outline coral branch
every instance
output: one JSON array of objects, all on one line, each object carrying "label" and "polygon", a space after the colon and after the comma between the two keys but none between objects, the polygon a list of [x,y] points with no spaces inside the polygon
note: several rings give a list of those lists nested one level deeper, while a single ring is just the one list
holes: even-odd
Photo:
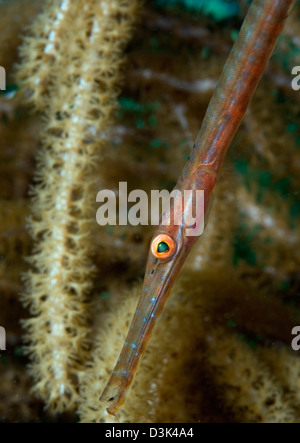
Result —
[{"label": "coral branch", "polygon": [[[70,0],[70,7],[62,12],[63,1],[10,0],[0,2],[2,56],[0,65],[5,66],[9,88],[0,95],[0,293],[0,325],[6,329],[7,351],[0,351],[0,422],[78,421],[78,414],[82,422],[110,420],[99,400],[121,347],[135,308],[153,226],[100,226],[91,241],[90,205],[100,188],[117,190],[119,181],[128,181],[128,189],[144,189],[149,195],[152,189],[172,189],[186,159],[211,95],[238,27],[249,6],[248,0],[235,0],[241,7],[240,17],[217,24],[211,18],[172,8],[157,7],[158,0],[145,2],[142,23],[129,47],[124,84],[116,121],[106,133],[116,96],[121,49],[128,37],[135,11],[126,19],[125,8],[105,21],[101,5],[106,4],[112,9],[116,2]],[[299,244],[300,196],[300,159],[299,92],[291,88],[291,68],[299,63],[299,6],[297,3],[234,142],[217,188],[205,231],[185,265],[156,330],[119,418],[120,422],[193,423],[198,422],[299,421],[299,352],[291,350],[292,328],[299,324],[300,264]],[[37,392],[43,401],[28,393],[34,382],[23,369],[29,360],[23,351],[20,319],[31,316],[26,325]],[[11,65],[17,62],[17,48],[24,30],[29,36],[23,49],[24,64],[18,68],[23,94],[13,93]],[[18,303],[24,287],[19,275],[29,269],[23,258],[31,253],[34,242],[33,270],[28,275],[26,303],[32,306],[32,315]],[[34,172],[36,151],[40,147],[31,225],[32,240],[25,227],[30,207],[28,192]],[[31,116],[23,103],[24,92],[33,108],[43,112]],[[103,33],[92,44],[96,18]],[[78,399],[78,410],[59,415],[52,412],[74,407]],[[84,80],[90,84],[90,102],[81,87]],[[91,292],[92,264],[98,268],[98,274]],[[37,8],[45,11],[34,25]],[[67,391],[60,395],[57,376]],[[121,42],[118,35],[122,22],[125,30]],[[97,179],[92,197],[88,193]],[[58,280],[51,290],[51,278]],[[212,0],[209,4],[229,3]]]},{"label": "coral branch", "polygon": [[37,184],[33,192],[33,215],[30,222],[30,230],[36,243],[34,254],[30,259],[34,269],[27,274],[28,290],[23,302],[29,305],[34,317],[24,321],[29,345],[28,350],[33,360],[31,371],[37,381],[35,390],[51,408],[61,411],[75,406],[77,399],[76,379],[80,371],[80,364],[85,357],[88,313],[87,298],[91,287],[94,268],[91,262],[93,243],[91,232],[91,222],[95,219],[91,204],[95,198],[94,185],[91,172],[98,164],[104,137],[101,136],[109,124],[118,93],[120,67],[122,63],[122,50],[129,37],[136,10],[136,2],[128,1],[81,1],[69,2],[52,2],[32,28],[32,36],[26,40],[22,51],[25,60],[18,70],[18,78],[24,80],[23,87],[36,109],[45,110],[42,136],[43,148],[38,159]]}]

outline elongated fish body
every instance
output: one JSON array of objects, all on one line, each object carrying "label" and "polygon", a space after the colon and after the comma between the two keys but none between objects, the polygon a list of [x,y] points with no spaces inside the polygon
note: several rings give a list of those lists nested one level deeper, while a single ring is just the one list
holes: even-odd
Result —
[{"label": "elongated fish body", "polygon": [[[229,146],[238,128],[267,63],[290,10],[296,0],[253,0],[238,37],[233,47],[213,95],[191,154],[175,188],[182,192],[186,190],[204,190],[204,212],[207,211],[212,191],[217,181],[221,166]],[[122,405],[156,321],[164,306],[170,290],[186,258],[198,236],[187,235],[189,227],[185,222],[189,204],[195,204],[190,202],[181,208],[183,222],[179,225],[175,224],[165,225],[161,223],[152,239],[148,258],[143,286],[135,314],[119,358],[107,385],[100,399],[106,403],[108,413],[115,415]],[[174,201],[170,208],[170,219],[173,220],[179,206]]]}]

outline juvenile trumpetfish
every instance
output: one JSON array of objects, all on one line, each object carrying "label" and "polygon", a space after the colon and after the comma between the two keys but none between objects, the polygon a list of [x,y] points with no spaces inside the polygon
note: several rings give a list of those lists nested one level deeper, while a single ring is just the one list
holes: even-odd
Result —
[{"label": "juvenile trumpetfish", "polygon": [[[204,191],[204,212],[207,212],[212,192],[217,180],[227,150],[239,126],[258,83],[263,73],[288,14],[296,0],[253,0],[213,95],[191,154],[175,188],[181,192],[187,189]],[[198,237],[189,235],[187,231],[188,226],[184,222],[180,225],[171,224],[167,226],[161,223],[152,238],[141,295],[131,325],[118,361],[101,398],[108,406],[108,413],[115,415],[125,401],[125,396],[131,383],[156,321],[163,308],[173,283],[193,245]],[[177,206],[173,204],[168,215],[173,219]]]}]

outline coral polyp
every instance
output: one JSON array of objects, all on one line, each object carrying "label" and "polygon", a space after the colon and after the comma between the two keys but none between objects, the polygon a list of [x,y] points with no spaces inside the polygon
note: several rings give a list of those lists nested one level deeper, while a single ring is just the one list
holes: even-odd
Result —
[{"label": "coral polyp", "polygon": [[[127,182],[128,190],[172,189],[188,157],[213,92],[248,7],[248,1],[146,1],[55,1],[13,0],[0,3],[3,47],[0,63],[7,71],[7,88],[0,96],[1,133],[0,212],[0,325],[6,329],[6,351],[0,351],[1,385],[0,422],[76,420],[91,422],[112,421],[99,398],[115,365],[135,310],[154,226],[98,226],[96,194],[103,189],[117,190],[120,182]],[[213,194],[213,201],[203,234],[188,257],[165,306],[118,418],[120,422],[184,423],[199,422],[299,422],[299,355],[291,349],[292,328],[299,324],[299,267],[300,163],[299,92],[292,89],[292,67],[300,65],[299,26],[300,8],[296,3],[234,141],[231,145]]]}]

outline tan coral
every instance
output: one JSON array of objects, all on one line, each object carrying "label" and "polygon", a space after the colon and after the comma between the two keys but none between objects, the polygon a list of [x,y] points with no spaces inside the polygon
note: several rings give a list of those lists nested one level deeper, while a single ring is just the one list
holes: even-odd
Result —
[{"label": "tan coral", "polygon": [[105,141],[105,132],[109,123],[119,89],[119,74],[122,61],[121,52],[129,37],[135,14],[135,2],[85,2],[81,1],[69,2],[54,1],[38,19],[32,30],[33,35],[25,41],[22,52],[25,59],[18,72],[18,78],[24,79],[24,91],[35,91],[30,100],[37,109],[47,109],[42,130],[43,148],[38,157],[37,184],[33,192],[33,214],[29,227],[36,244],[34,254],[30,259],[34,269],[27,274],[27,292],[23,302],[30,307],[33,317],[24,321],[28,351],[32,357],[31,371],[36,380],[35,390],[53,410],[72,409],[77,401],[76,380],[80,371],[80,365],[86,356],[88,311],[87,296],[91,288],[94,269],[91,262],[93,243],[90,226],[94,220],[92,205],[95,195],[91,172],[99,162],[100,153]]},{"label": "tan coral", "polygon": [[260,361],[258,356],[252,351],[248,344],[242,341],[239,337],[225,333],[220,328],[216,328],[207,336],[207,345],[206,356],[210,369],[211,378],[220,388],[218,396],[218,401],[222,403],[224,408],[226,408],[234,414],[238,422],[243,422],[268,423],[272,422],[279,423],[297,422],[297,416],[291,404],[285,397],[285,393],[281,386],[275,379],[264,364]]},{"label": "tan coral", "polygon": [[0,42],[1,49],[0,60],[0,66],[5,67],[8,82],[12,81],[11,73],[14,62],[15,64],[18,53],[18,46],[22,43],[22,38],[26,32],[26,27],[41,8],[41,3],[37,0],[13,0],[15,1],[3,2],[0,3],[0,27],[1,31]]},{"label": "tan coral", "polygon": [[[289,331],[297,319],[288,308],[281,303],[267,298],[264,290],[250,289],[247,283],[239,280],[229,268],[218,269],[218,281],[215,280],[215,271],[207,264],[199,271],[185,271],[173,290],[162,317],[157,325],[125,403],[119,412],[117,422],[145,422],[162,423],[227,421],[234,422],[297,422],[295,399],[286,391],[287,380],[282,369],[283,360],[276,362],[276,349],[268,360],[268,346],[262,347],[262,342],[255,348],[247,337],[247,333],[269,340],[288,343]],[[115,418],[106,413],[104,404],[99,401],[99,396],[109,376],[124,340],[135,307],[140,285],[123,294],[116,288],[111,290],[110,297],[98,303],[94,329],[95,345],[92,361],[81,379],[81,402],[79,411],[82,422],[116,422]],[[289,363],[294,380],[288,385],[290,390],[297,385],[297,356],[290,353]],[[254,308],[259,305],[260,313]]]},{"label": "tan coral", "polygon": [[[298,309],[299,277],[299,218],[289,219],[291,204],[299,202],[299,153],[296,132],[287,132],[287,125],[298,120],[299,95],[290,89],[291,75],[278,68],[276,58],[270,64],[230,152],[223,173],[225,180],[219,184],[203,238],[197,244],[185,267],[153,336],[120,416],[120,421],[179,422],[299,421],[298,376],[298,354],[290,350],[291,330],[299,321]],[[171,185],[176,180],[196,133],[232,41],[227,27],[222,29],[210,20],[177,15],[173,12],[154,8],[146,1],[143,23],[130,47],[123,94],[132,99],[139,108],[159,101],[161,105],[150,115],[121,110],[112,132],[99,142],[103,156],[102,168],[91,172],[88,180],[98,179],[93,196],[102,187],[116,189],[121,176],[132,189],[156,189]],[[117,227],[110,230],[93,225],[95,252],[94,264],[98,271],[93,292],[86,293],[94,302],[88,313],[92,318],[81,330],[88,334],[94,350],[85,357],[83,350],[79,352],[85,365],[75,363],[70,372],[74,379],[74,403],[78,399],[82,422],[108,420],[98,399],[113,367],[134,309],[140,286],[135,282],[143,277],[150,230],[139,227]],[[1,127],[1,192],[0,234],[1,240],[0,325],[7,326],[10,353],[22,344],[19,319],[27,316],[18,301],[24,287],[18,276],[27,267],[22,255],[28,255],[32,243],[24,228],[29,205],[26,193],[32,178],[33,162],[40,131],[37,117],[28,117],[28,111],[20,107],[20,96],[14,99],[0,97]],[[45,28],[34,24],[37,40],[30,29],[27,43],[33,58],[21,76],[27,96],[50,116],[42,117],[43,145],[56,158],[40,156],[47,175],[52,163],[56,165],[56,182],[47,182],[39,194],[54,199],[62,167],[72,174],[58,152],[58,133],[66,123],[70,134],[84,138],[86,148],[89,140],[92,155],[101,131],[93,114],[90,127],[74,124],[74,132],[70,130],[76,113],[72,108],[56,114],[53,109],[60,110],[62,98],[73,104],[79,93],[72,86],[71,54],[80,40],[88,50],[82,56],[85,61],[93,48],[81,31],[75,32],[84,20],[77,14],[63,42],[59,39],[60,33],[55,11],[61,11],[61,2],[45,3]],[[15,355],[5,364],[5,355],[1,355],[0,363],[6,382],[1,386],[0,421],[29,420],[57,420],[58,415],[51,416],[48,410],[42,413],[41,406],[53,400],[52,411],[62,410],[65,402],[72,407],[67,395],[62,397],[59,405],[49,391],[53,383],[52,367],[38,363],[32,371],[42,370],[38,384],[42,388],[43,402],[28,396],[29,379],[17,375],[25,369],[26,359]],[[271,174],[275,182],[289,176],[289,189],[281,195],[270,188],[264,190],[261,200],[256,199],[262,188],[254,176],[260,171]],[[245,185],[244,175],[237,174],[233,166],[236,160],[246,160],[255,173]],[[298,36],[297,18],[294,14],[292,24],[278,48],[289,52],[288,42]],[[71,217],[75,217],[84,206],[79,186],[70,202]],[[47,323],[44,328],[35,326],[30,341],[34,350],[33,335],[37,337],[37,348],[48,340]],[[11,42],[9,53],[10,64],[15,60],[18,26],[13,25],[16,34],[5,31],[6,38]],[[86,243],[78,241],[77,233],[68,231],[74,242],[65,243],[70,254]],[[245,256],[238,256],[237,247],[246,245],[257,257],[251,264]],[[3,18],[11,24],[17,0],[11,0]],[[36,232],[42,228],[48,214],[44,212],[44,219],[35,214]],[[67,350],[75,347],[71,331],[67,329],[66,342]],[[63,319],[65,325],[75,321],[71,308]],[[169,144],[155,149],[151,145],[153,138]],[[48,58],[43,51],[51,41],[53,50]],[[67,84],[55,82],[57,75],[67,79]],[[50,318],[45,300],[43,318]],[[77,60],[76,70],[86,74]],[[42,81],[35,83],[34,70]],[[23,10],[22,21],[26,22],[27,11]],[[51,98],[55,89],[57,97],[55,104]],[[36,271],[33,280],[44,276]],[[60,274],[65,275],[69,268],[63,267]],[[17,384],[19,396],[12,395]],[[238,235],[242,226],[245,238]],[[78,379],[81,393],[77,397]],[[55,226],[55,213],[50,222]],[[144,127],[136,127],[142,119]],[[46,70],[53,67],[48,78]],[[87,29],[93,29],[91,19]],[[39,64],[39,54],[45,67]],[[100,102],[93,108],[97,113]],[[242,1],[246,11],[248,2]],[[70,414],[72,422],[78,418]],[[255,230],[255,236],[247,238]]]}]

